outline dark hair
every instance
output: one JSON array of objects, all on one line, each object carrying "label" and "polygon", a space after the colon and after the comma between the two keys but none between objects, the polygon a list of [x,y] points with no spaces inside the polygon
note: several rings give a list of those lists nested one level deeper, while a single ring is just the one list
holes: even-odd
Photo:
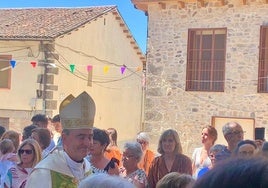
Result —
[{"label": "dark hair", "polygon": [[38,114],[34,115],[31,119],[31,120],[34,124],[38,122],[41,122],[45,124],[48,124],[48,117],[44,114]]},{"label": "dark hair", "polygon": [[105,130],[97,129],[99,128],[94,128],[93,131],[93,140],[95,140],[99,141],[101,145],[106,145],[105,150],[106,148],[109,144],[110,143],[108,134]]},{"label": "dark hair", "polygon": [[192,188],[236,188],[240,187],[247,188],[263,188],[268,187],[268,161],[262,157],[253,157],[251,158],[232,158],[218,165],[210,170],[199,179],[197,181]]},{"label": "dark hair", "polygon": [[0,139],[6,130],[6,128],[5,127],[0,125]]},{"label": "dark hair", "polygon": [[32,124],[31,125],[24,127],[23,131],[22,140],[24,140],[30,138],[31,134],[33,129],[37,128],[37,126]]},{"label": "dark hair", "polygon": [[261,150],[262,156],[263,156],[267,158],[268,156],[268,142],[266,141],[265,141],[262,146]]},{"label": "dark hair", "polygon": [[230,158],[231,154],[231,153],[227,148],[225,145],[217,144],[215,145],[214,145],[210,148],[209,153],[212,154],[210,153],[214,154],[215,159],[215,163],[219,164],[217,163],[222,162],[227,159]]},{"label": "dark hair", "polygon": [[48,129],[46,128],[36,128],[32,130],[32,133],[35,133],[33,132],[37,133],[39,140],[39,144],[42,149],[43,149],[47,148],[50,144],[51,140],[51,135]]},{"label": "dark hair", "polygon": [[215,159],[217,164],[220,162],[224,162],[222,161],[229,159],[231,157],[231,153],[227,148],[226,146],[225,148],[220,151],[216,152],[215,155]]},{"label": "dark hair", "polygon": [[214,145],[210,148],[209,153],[214,152],[212,153],[217,153],[225,149],[226,147],[226,146],[221,144],[217,144],[215,145]]},{"label": "dark hair", "polygon": [[239,148],[244,145],[246,144],[250,144],[251,145],[256,149],[257,149],[257,146],[253,140],[242,140],[238,142],[237,146],[234,151],[234,154],[238,154]]},{"label": "dark hair", "polygon": [[69,135],[71,130],[69,129],[63,129],[62,131],[62,135],[63,134]]},{"label": "dark hair", "polygon": [[268,151],[268,142],[266,141],[265,141],[262,146],[262,151]]},{"label": "dark hair", "polygon": [[60,122],[60,117],[58,113],[57,115],[55,115],[52,119],[52,123]]},{"label": "dark hair", "polygon": [[238,148],[242,146],[242,145],[249,144],[253,146],[254,146],[255,149],[257,149],[257,146],[254,141],[250,140],[243,140],[239,142],[237,146]]}]

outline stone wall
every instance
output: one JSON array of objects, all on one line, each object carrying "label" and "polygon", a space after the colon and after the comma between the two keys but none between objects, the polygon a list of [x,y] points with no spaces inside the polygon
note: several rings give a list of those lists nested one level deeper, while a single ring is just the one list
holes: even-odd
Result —
[{"label": "stone wall", "polygon": [[[242,1],[229,1],[219,7],[219,3],[205,3],[203,7],[198,3],[186,3],[183,9],[180,5],[166,3],[164,7],[154,4],[148,6],[148,29],[147,62],[146,97],[145,106],[145,119],[144,124],[145,130],[150,132],[152,139],[151,147],[156,149],[157,142],[160,134],[168,128],[175,128],[179,133],[183,148],[185,154],[191,155],[195,147],[201,146],[201,130],[204,125],[210,124],[213,116],[244,118],[255,118],[255,127],[264,127],[268,128],[268,94],[257,92],[260,25],[268,25],[268,4],[252,1],[243,5]],[[185,91],[188,31],[189,28],[227,28],[227,43],[225,73],[225,83],[224,92],[191,92]]]}]

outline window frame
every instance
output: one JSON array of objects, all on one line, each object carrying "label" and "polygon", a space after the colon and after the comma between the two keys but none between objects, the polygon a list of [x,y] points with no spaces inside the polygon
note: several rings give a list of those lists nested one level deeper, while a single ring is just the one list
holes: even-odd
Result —
[{"label": "window frame", "polygon": [[[185,90],[188,91],[213,92],[224,92],[225,80],[226,51],[227,41],[227,27],[223,28],[198,28],[188,29],[187,57],[186,76],[186,86]],[[214,41],[216,41],[215,37],[220,36],[217,32],[221,33],[222,32],[224,36],[224,43],[222,48],[216,48],[214,44],[221,44]],[[222,59],[219,60],[218,64],[214,63],[218,60],[215,60],[216,53],[221,53]],[[203,41],[206,36],[211,36],[211,44],[203,42]],[[206,51],[209,57],[207,62],[201,58],[205,58]],[[204,47],[204,45],[212,45],[208,48]],[[222,74],[216,74],[215,70],[217,71]],[[210,32],[213,34],[205,34]],[[208,75],[204,72],[208,71]],[[218,85],[217,82],[222,82]],[[219,39],[219,37],[217,41],[221,39]]]},{"label": "window frame", "polygon": [[[258,71],[258,75],[257,92],[260,93],[268,93],[268,30],[268,26],[261,26],[260,29],[260,33],[259,50],[259,54]],[[264,57],[266,54],[267,58]],[[266,78],[266,80],[263,79]],[[267,76],[265,76],[266,74]]]},{"label": "window frame", "polygon": [[[0,89],[2,90],[7,89],[11,89],[11,70],[10,61],[12,58],[12,56],[10,55],[0,55],[0,64],[4,62],[4,63],[7,62],[6,66],[5,64],[4,67],[0,68],[0,69],[7,68],[6,70],[3,70],[8,72],[6,73],[8,78],[7,79],[7,84],[6,82],[7,87],[2,87],[0,83]],[[2,72],[1,70],[0,73]]]}]

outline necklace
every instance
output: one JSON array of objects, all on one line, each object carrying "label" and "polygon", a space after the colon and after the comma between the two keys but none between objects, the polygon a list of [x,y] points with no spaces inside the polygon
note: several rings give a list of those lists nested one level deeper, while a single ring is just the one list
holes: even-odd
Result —
[{"label": "necklace", "polygon": [[87,158],[89,162],[92,169],[92,172],[95,173],[107,173],[107,171],[106,170],[95,167],[92,162],[90,155],[88,158]]}]

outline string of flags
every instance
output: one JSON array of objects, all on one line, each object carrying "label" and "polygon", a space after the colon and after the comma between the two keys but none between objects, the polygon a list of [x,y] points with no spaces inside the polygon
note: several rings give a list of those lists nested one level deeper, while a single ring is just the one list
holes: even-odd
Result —
[{"label": "string of flags", "polygon": [[[87,65],[86,68],[88,75],[87,82],[87,86],[90,86],[91,88],[93,81],[92,79],[93,75],[93,65]],[[11,68],[13,69],[15,68],[17,64],[16,60],[12,59],[13,60],[6,60],[4,61],[9,61],[10,65],[10,66],[5,67],[1,69],[0,70],[0,71],[4,71]],[[121,68],[119,69],[122,75],[125,73],[126,69],[127,69],[131,68],[126,66],[127,65],[124,65],[120,66],[116,66]],[[76,65],[74,64],[70,64],[69,67],[69,71],[72,73],[74,73],[76,68]],[[103,65],[103,72],[106,73],[109,71],[110,67],[109,65],[105,65],[104,67]],[[33,68],[37,68],[36,67],[38,63],[35,61],[31,61],[30,64]],[[142,69],[142,67],[140,66],[136,67],[136,72],[143,70]],[[56,65],[52,63],[50,63],[48,64],[56,68]],[[132,69],[134,68],[132,67],[131,67]],[[20,64],[19,62],[18,64]]]},{"label": "string of flags", "polygon": [[[70,64],[69,67],[70,72],[73,73],[75,72],[76,66],[75,64]],[[103,65],[103,71],[104,73],[108,73],[110,69],[110,66],[109,65],[105,65],[104,67]],[[121,67],[120,65],[120,70],[121,74],[124,74],[126,70],[127,66],[126,65],[122,65]],[[87,65],[86,68],[87,72],[92,72],[93,70],[93,65]],[[10,60],[10,64],[12,68],[15,68],[16,64],[16,60]],[[33,68],[35,68],[37,66],[37,62],[35,61],[31,61],[30,63]],[[142,68],[137,66],[136,71],[141,71]]]}]

